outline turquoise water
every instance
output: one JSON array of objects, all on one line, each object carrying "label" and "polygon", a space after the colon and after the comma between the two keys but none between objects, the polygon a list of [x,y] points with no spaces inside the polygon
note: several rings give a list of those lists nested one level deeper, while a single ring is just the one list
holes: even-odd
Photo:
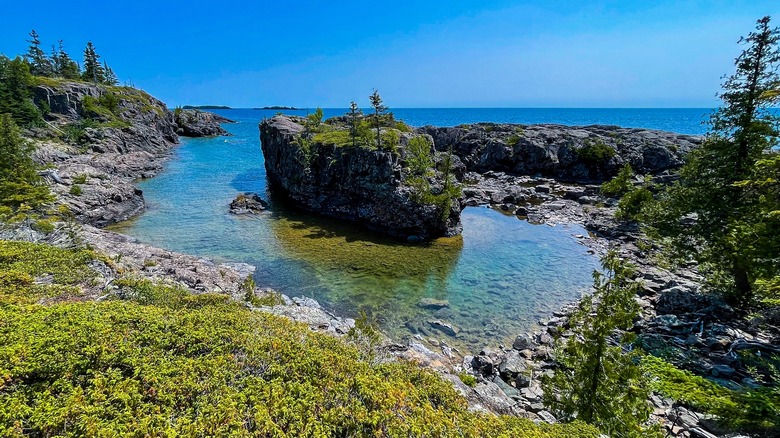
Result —
[{"label": "turquoise water", "polygon": [[[254,191],[269,199],[257,126],[258,121],[276,111],[226,110],[217,112],[240,122],[225,126],[234,136],[208,139],[184,139],[160,176],[139,183],[148,203],[148,210],[139,217],[114,228],[146,243],[194,255],[251,263],[258,267],[255,278],[259,285],[271,287],[289,295],[313,297],[340,315],[356,316],[361,308],[374,315],[384,330],[396,338],[418,331],[471,351],[487,345],[510,342],[517,333],[532,328],[535,322],[583,293],[591,283],[591,273],[599,263],[573,235],[587,233],[579,226],[534,225],[486,208],[467,208],[463,213],[464,235],[415,246],[356,229],[351,225],[289,211],[271,201],[271,211],[256,217],[238,217],[228,214],[228,205],[238,192]],[[436,120],[436,110],[395,110],[396,115],[411,124],[454,125],[496,112],[489,121],[572,123],[618,123],[597,110],[589,120],[581,110],[564,110],[557,116],[546,109],[541,116],[530,110],[477,110],[448,110]],[[434,319],[446,320],[462,330],[455,339],[431,329],[427,321]],[[418,306],[424,297],[449,301],[449,308],[434,310]],[[674,118],[674,114],[653,113],[654,123]],[[693,122],[677,131],[696,133]],[[706,110],[684,110],[691,117]],[[326,115],[340,114],[342,110],[326,110]]]}]

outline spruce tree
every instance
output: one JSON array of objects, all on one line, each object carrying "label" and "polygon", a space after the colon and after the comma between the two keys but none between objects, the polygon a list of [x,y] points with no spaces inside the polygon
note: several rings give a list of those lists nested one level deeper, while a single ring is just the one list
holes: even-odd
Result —
[{"label": "spruce tree", "polygon": [[359,135],[359,126],[362,112],[355,101],[351,101],[350,106],[350,110],[347,116],[348,121],[350,129],[349,133],[352,140],[353,147],[357,147],[357,142]]},{"label": "spruce tree", "polygon": [[43,122],[39,109],[33,104],[30,88],[33,80],[28,63],[19,57],[11,60],[4,56],[0,55],[0,114],[7,113],[11,115],[18,125],[31,126]]},{"label": "spruce tree", "polygon": [[47,186],[43,185],[32,157],[33,145],[22,137],[18,128],[9,114],[0,114],[0,216],[11,214],[18,212],[22,206],[37,208],[54,200]]},{"label": "spruce tree", "polygon": [[93,43],[89,40],[84,52],[84,69],[82,75],[82,79],[96,83],[104,83],[106,79],[105,74],[105,70],[99,61],[100,57],[96,52]]},{"label": "spruce tree", "polygon": [[70,57],[66,51],[65,52],[63,41],[59,39],[58,46],[58,52],[57,56],[58,60],[57,64],[58,68],[57,75],[66,79],[79,79],[81,75],[80,69],[77,63],[72,59]]},{"label": "spruce tree", "polygon": [[638,363],[638,352],[624,352],[624,348],[633,342],[634,335],[625,331],[633,327],[633,321],[639,312],[639,307],[634,298],[638,288],[632,267],[620,259],[613,249],[601,260],[604,272],[594,271],[594,293],[581,301],[578,310],[569,318],[574,336],[558,341],[555,348],[555,357],[559,367],[553,376],[543,378],[544,402],[562,421],[580,420],[596,426],[607,435],[615,437],[650,437],[654,432],[644,426],[652,410],[648,402],[649,392]]},{"label": "spruce tree", "polygon": [[114,86],[118,84],[119,82],[114,72],[104,61],[103,66],[105,73],[105,79],[104,83],[107,85]]},{"label": "spruce tree", "polygon": [[374,117],[375,121],[376,135],[376,140],[377,148],[381,150],[381,116],[386,112],[388,108],[384,105],[382,100],[376,88],[369,97],[371,104],[375,111]]},{"label": "spruce tree", "polygon": [[[751,184],[740,184],[754,177],[757,164],[773,154],[770,149],[777,146],[780,133],[779,119],[770,108],[778,102],[778,95],[773,93],[780,81],[777,70],[780,59],[778,47],[780,32],[770,26],[770,17],[765,17],[757,21],[756,31],[739,41],[747,46],[735,62],[736,72],[725,81],[721,95],[722,105],[712,116],[704,143],[690,154],[680,172],[681,180],[666,190],[646,215],[651,231],[669,240],[680,256],[695,259],[706,274],[713,289],[724,292],[733,303],[743,305],[751,303],[754,297],[754,282],[780,272],[777,253],[769,257],[770,249],[778,247],[778,217],[757,217],[756,212],[760,210],[761,197],[750,191]],[[756,227],[756,219],[767,228],[762,231]]]},{"label": "spruce tree", "polygon": [[26,56],[26,60],[30,66],[30,71],[32,75],[39,76],[45,76],[50,77],[54,73],[51,62],[47,57],[45,53],[41,48],[41,44],[39,36],[35,30],[32,30],[29,35],[32,39],[27,41],[30,43]]}]

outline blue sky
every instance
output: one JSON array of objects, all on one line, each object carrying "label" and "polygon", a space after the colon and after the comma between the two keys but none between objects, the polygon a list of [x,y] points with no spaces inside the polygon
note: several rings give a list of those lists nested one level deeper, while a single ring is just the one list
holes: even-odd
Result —
[{"label": "blue sky", "polygon": [[16,2],[3,6],[5,19],[0,27],[0,52],[10,55],[26,51],[27,32],[36,28],[46,46],[62,38],[71,55],[80,60],[83,47],[89,39],[121,78],[155,95],[171,106],[183,104],[222,104],[238,107],[276,105],[346,107],[351,99],[365,106],[373,87],[378,89],[390,107],[712,107],[723,75],[733,71],[733,58],[739,54],[738,38],[752,30],[756,19],[771,14],[780,26],[780,1],[705,1],[437,1],[347,2],[333,1],[215,2],[131,1],[98,2],[41,0],[34,3]]}]

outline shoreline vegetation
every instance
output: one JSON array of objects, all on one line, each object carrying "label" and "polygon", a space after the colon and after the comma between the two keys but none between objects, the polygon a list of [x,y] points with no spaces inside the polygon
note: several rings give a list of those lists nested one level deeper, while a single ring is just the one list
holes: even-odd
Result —
[{"label": "shoreline vegetation", "polygon": [[[604,272],[594,274],[594,295],[553,318],[538,335],[519,335],[511,349],[484,351],[438,373],[410,361],[393,359],[390,351],[420,352],[425,346],[400,346],[383,339],[367,315],[321,334],[284,317],[295,306],[317,316],[317,307],[256,287],[246,266],[216,265],[134,244],[121,236],[95,228],[136,214],[143,209],[143,195],[132,187],[133,179],[154,176],[178,139],[176,115],[153,97],[131,87],[116,87],[116,76],[88,44],[83,71],[61,49],[48,58],[34,30],[28,55],[0,59],[0,299],[0,431],[5,436],[104,435],[367,436],[475,436],[596,437],[605,432],[615,437],[712,435],[737,431],[775,437],[780,427],[780,399],[776,321],[779,302],[778,225],[780,205],[777,119],[765,110],[777,101],[778,30],[770,27],[767,16],[745,40],[747,48],[737,61],[737,73],[724,84],[724,106],[713,116],[712,130],[679,171],[645,178],[627,166],[602,175],[600,165],[615,158],[615,149],[607,144],[589,143],[577,157],[586,170],[608,180],[594,199],[590,226],[614,246],[604,259]],[[376,92],[371,96],[376,112],[375,125],[352,124],[355,133],[310,132],[322,142],[353,148],[358,138],[375,140],[377,150],[395,144],[382,134],[381,116],[385,108]],[[548,197],[539,207],[489,199],[521,216],[570,214],[565,198],[576,186],[554,194],[555,180],[532,190]],[[478,176],[484,184],[462,194],[479,201],[487,185],[514,180],[489,170]],[[648,284],[648,272],[659,272],[658,263],[673,280]],[[590,206],[588,187],[581,189],[573,202]],[[523,141],[523,131],[511,138],[515,147]],[[474,412],[468,407],[481,404],[487,412]],[[703,372],[695,367],[702,361],[711,365]],[[711,194],[717,186],[724,196]]]}]

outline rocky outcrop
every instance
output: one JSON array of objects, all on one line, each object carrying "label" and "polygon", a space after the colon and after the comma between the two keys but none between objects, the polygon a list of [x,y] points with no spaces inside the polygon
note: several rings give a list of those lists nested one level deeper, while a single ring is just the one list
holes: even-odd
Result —
[{"label": "rocky outcrop", "polygon": [[[162,168],[162,163],[178,142],[178,134],[182,129],[173,113],[159,100],[138,89],[50,79],[33,89],[34,100],[39,107],[47,108],[46,119],[50,129],[64,141],[40,140],[37,145],[36,158],[40,164],[54,165],[57,169],[48,169],[43,175],[49,182],[60,203],[66,206],[80,222],[101,227],[125,220],[141,212],[145,205],[142,192],[133,185],[133,180],[155,176]],[[185,135],[213,135],[220,130],[219,124],[228,120],[214,114],[198,111]]]},{"label": "rocky outcrop", "polygon": [[481,173],[489,171],[500,171],[520,175],[535,175],[553,178],[563,181],[600,182],[615,175],[624,164],[630,164],[635,171],[644,174],[655,174],[679,167],[685,154],[702,141],[701,137],[661,131],[597,125],[578,127],[558,125],[524,125],[481,123],[448,128],[426,126],[417,130],[433,137],[437,151],[451,150],[459,157],[469,171]]},{"label": "rocky outcrop", "polygon": [[239,195],[232,201],[231,201],[229,209],[230,213],[237,215],[256,214],[264,211],[268,205],[260,196],[254,193],[244,193]]},{"label": "rocky outcrop", "polygon": [[461,231],[460,214],[462,207],[460,201],[456,199],[447,204],[447,211],[442,211],[442,205],[426,204],[417,200],[414,188],[406,184],[404,172],[404,147],[409,137],[402,137],[398,152],[365,148],[315,143],[302,147],[299,140],[304,127],[293,118],[279,115],[260,123],[261,140],[267,175],[274,194],[282,195],[300,209],[332,217],[353,221],[377,231],[414,240],[457,234]]},{"label": "rocky outcrop", "polygon": [[202,111],[197,109],[178,109],[174,112],[175,116],[175,122],[177,126],[176,133],[182,136],[193,137],[225,136],[232,135],[220,126],[224,123],[235,123],[234,121],[214,113]]}]

